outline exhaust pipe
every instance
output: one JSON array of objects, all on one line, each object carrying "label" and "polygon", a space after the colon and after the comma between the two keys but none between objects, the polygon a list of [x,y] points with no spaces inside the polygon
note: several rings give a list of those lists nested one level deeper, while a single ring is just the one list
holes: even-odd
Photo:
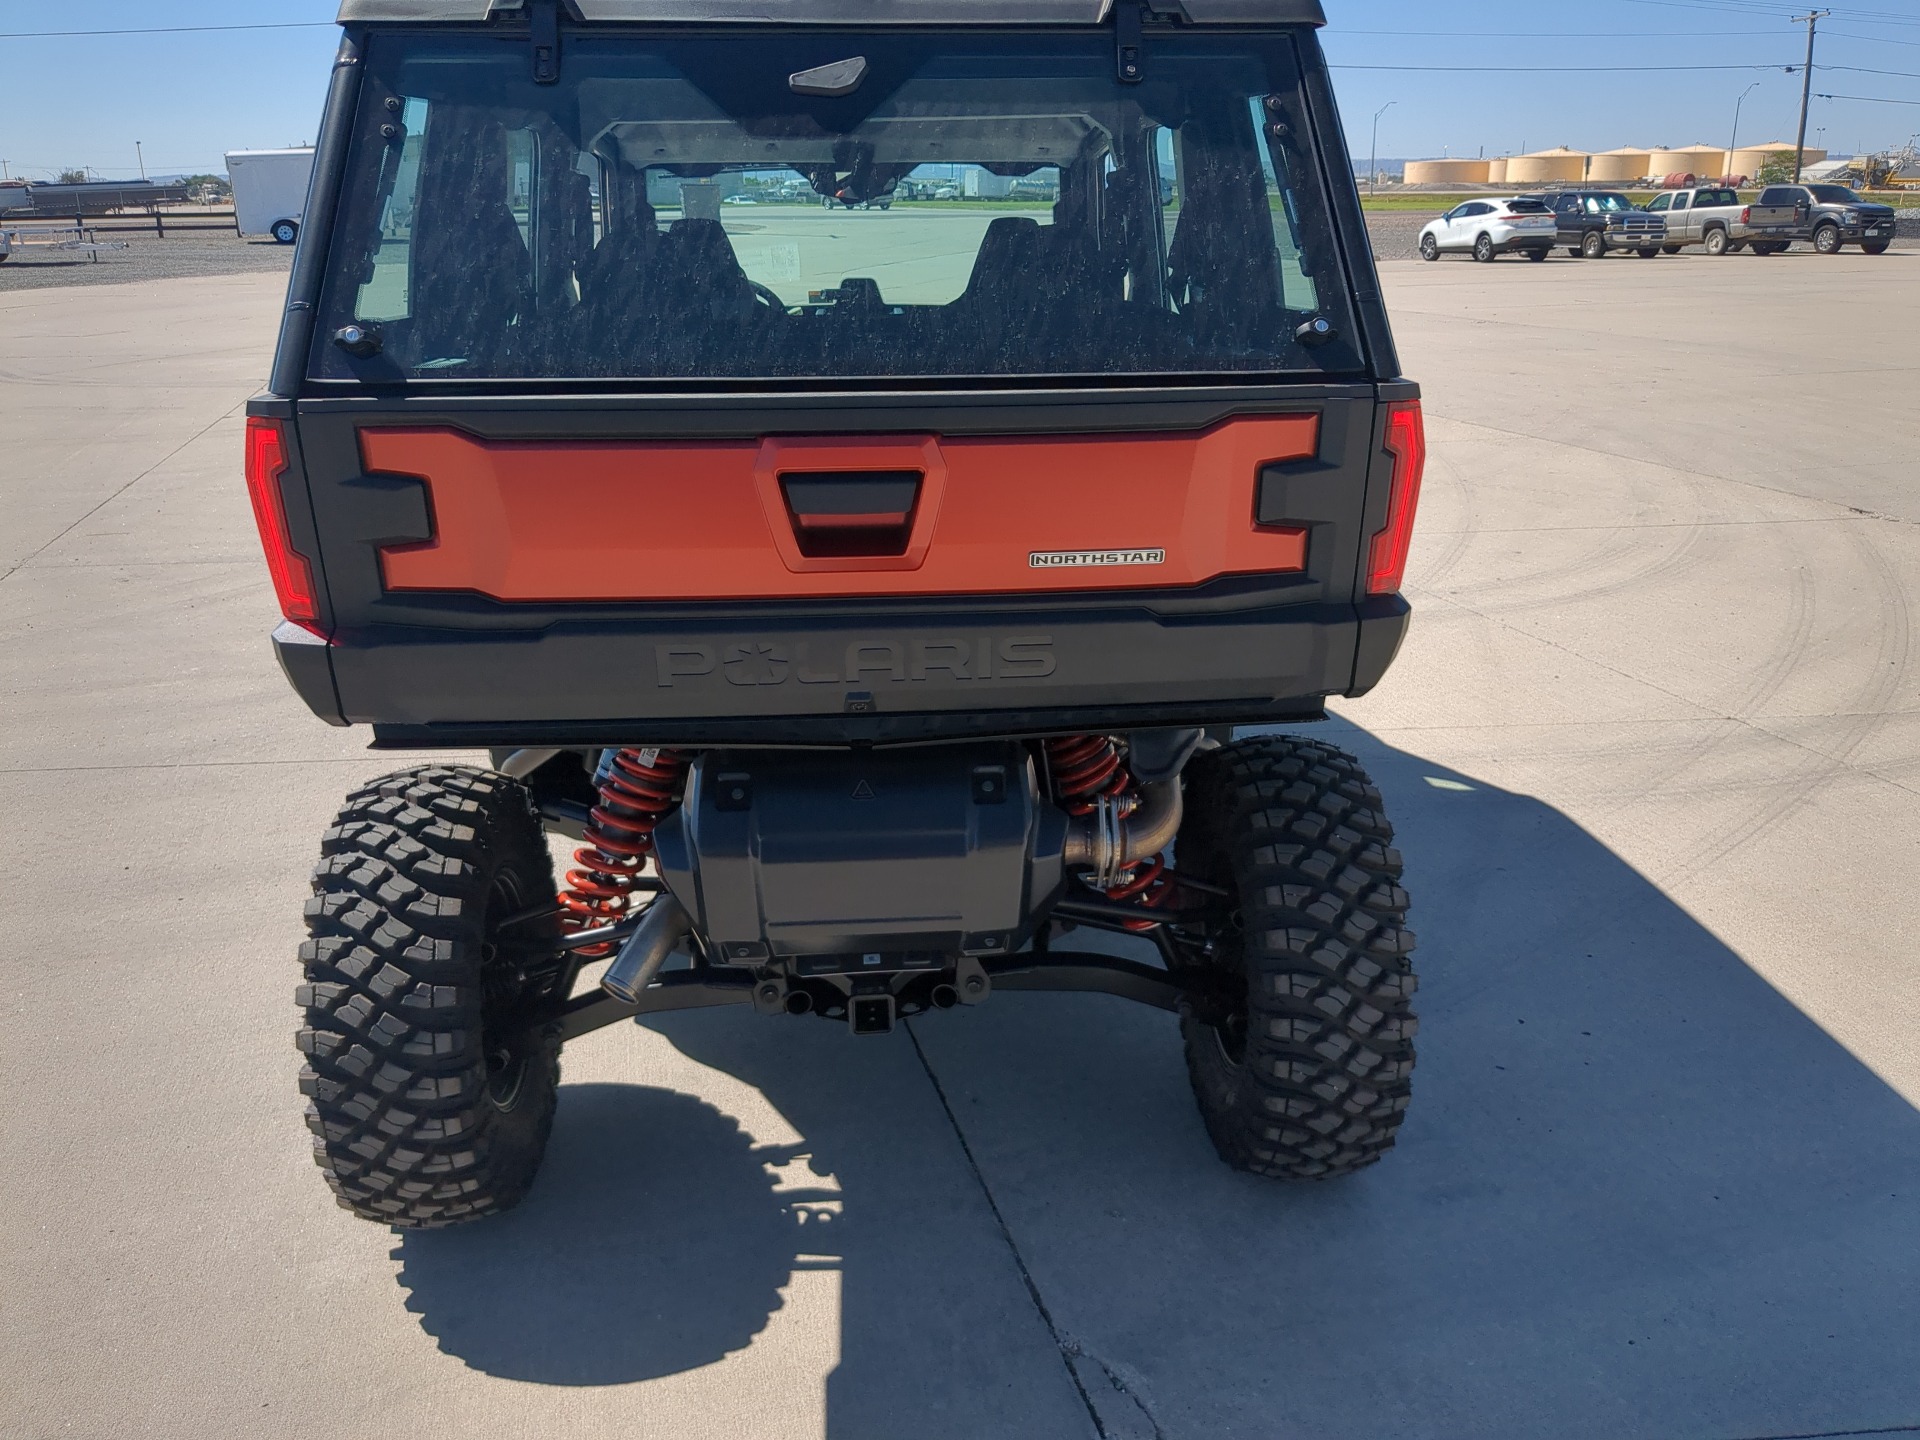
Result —
[{"label": "exhaust pipe", "polygon": [[1161,853],[1174,839],[1183,817],[1183,795],[1178,776],[1140,787],[1140,804],[1129,814],[1123,814],[1110,797],[1099,797],[1091,814],[1073,819],[1069,827],[1063,856],[1068,865],[1091,868],[1095,888],[1110,888],[1122,872]]},{"label": "exhaust pipe", "polygon": [[638,1006],[642,994],[658,975],[668,958],[691,931],[691,920],[681,903],[672,894],[662,894],[647,909],[638,928],[626,941],[601,978],[602,989],[623,1004]]}]

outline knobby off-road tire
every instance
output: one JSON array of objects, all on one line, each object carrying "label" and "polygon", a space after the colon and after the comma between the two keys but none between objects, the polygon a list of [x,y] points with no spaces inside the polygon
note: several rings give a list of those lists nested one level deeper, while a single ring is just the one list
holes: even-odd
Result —
[{"label": "knobby off-road tire", "polygon": [[1214,929],[1211,963],[1244,1002],[1223,1025],[1183,1015],[1182,1029],[1190,1077],[1206,1129],[1223,1159],[1238,1169],[1277,1178],[1336,1179],[1372,1164],[1392,1145],[1410,1097],[1417,1022],[1409,1006],[1416,987],[1401,860],[1377,790],[1354,758],[1327,744],[1293,736],[1251,738],[1197,757],[1188,769],[1187,816],[1175,848],[1177,869],[1229,889],[1232,915]]},{"label": "knobby off-road tire", "polygon": [[500,774],[465,767],[431,765],[377,779],[351,794],[323,841],[306,914],[310,938],[301,949],[307,979],[296,997],[306,1014],[297,1044],[307,1057],[300,1079],[317,1162],[344,1209],[403,1229],[436,1227],[504,1211],[525,1196],[540,1163],[551,1127],[558,1081],[558,1043],[549,1032],[528,1024],[532,999],[553,974],[554,954],[539,921],[503,928],[503,920],[555,899],[551,859],[525,787]]}]

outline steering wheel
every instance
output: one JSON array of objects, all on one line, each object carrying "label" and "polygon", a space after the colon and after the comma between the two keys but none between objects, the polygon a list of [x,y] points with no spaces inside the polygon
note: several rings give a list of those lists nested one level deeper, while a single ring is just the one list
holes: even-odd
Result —
[{"label": "steering wheel", "polygon": [[768,306],[777,313],[786,314],[787,306],[778,294],[762,283],[748,281],[758,303]]}]

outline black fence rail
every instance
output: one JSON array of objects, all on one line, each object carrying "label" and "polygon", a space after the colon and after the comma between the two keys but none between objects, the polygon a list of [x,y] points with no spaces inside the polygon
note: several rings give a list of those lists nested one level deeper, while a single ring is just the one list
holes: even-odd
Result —
[{"label": "black fence rail", "polygon": [[236,214],[233,210],[155,211],[144,214],[131,214],[119,210],[99,211],[49,210],[36,208],[29,210],[10,210],[3,216],[6,225],[59,225],[90,229],[102,234],[153,235],[164,240],[170,234],[223,231],[239,234]]}]

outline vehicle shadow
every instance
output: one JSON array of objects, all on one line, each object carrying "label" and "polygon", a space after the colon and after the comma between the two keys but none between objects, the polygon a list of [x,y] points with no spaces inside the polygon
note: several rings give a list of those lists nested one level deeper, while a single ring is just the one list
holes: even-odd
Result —
[{"label": "vehicle shadow", "polygon": [[[1423,979],[1417,1099],[1398,1148],[1373,1170],[1339,1185],[1284,1186],[1227,1172],[1213,1156],[1193,1110],[1171,1017],[1100,997],[1016,995],[915,1023],[940,1094],[906,1035],[855,1043],[820,1020],[791,1024],[726,1012],[661,1017],[649,1024],[686,1055],[760,1088],[839,1184],[840,1364],[827,1384],[828,1433],[838,1440],[896,1435],[1049,1437],[1090,1431],[1069,1364],[1110,1436],[1733,1437],[1846,1432],[1920,1424],[1920,1115],[1647,879],[1560,811],[1333,724],[1320,733],[1362,754],[1387,793],[1406,856]],[[761,1328],[803,1244],[759,1157],[729,1120],[683,1096],[568,1086],[551,1167],[519,1213],[468,1230],[406,1237],[399,1247],[411,1305],[444,1348],[488,1372],[556,1384],[618,1383],[715,1360]],[[1057,1347],[1024,1288],[1028,1274],[1061,1337]],[[1011,1250],[982,1201],[982,1179],[1013,1237]],[[487,1313],[521,1316],[512,1332],[488,1333]]]},{"label": "vehicle shadow", "polygon": [[612,1385],[674,1374],[706,1365],[750,1343],[778,1308],[796,1262],[796,1212],[776,1194],[769,1166],[788,1157],[753,1142],[730,1117],[694,1097],[638,1085],[566,1085],[542,1175],[529,1198],[506,1215],[461,1228],[402,1233],[394,1251],[408,1308],[444,1351],[494,1376],[557,1385]]}]

